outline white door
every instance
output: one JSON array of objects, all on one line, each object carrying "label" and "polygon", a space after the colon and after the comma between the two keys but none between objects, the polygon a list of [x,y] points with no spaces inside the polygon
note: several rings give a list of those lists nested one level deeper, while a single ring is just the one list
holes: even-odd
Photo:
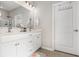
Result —
[{"label": "white door", "polygon": [[75,44],[74,42],[75,51],[76,49],[76,54],[79,55],[79,2],[75,2],[73,6],[74,8],[73,13],[74,11],[74,16],[73,14],[74,18],[73,22],[74,30],[74,39],[73,37]]},{"label": "white door", "polygon": [[69,53],[73,53],[73,11],[72,2],[62,2],[60,3],[55,5],[55,49],[61,51],[68,52]]}]

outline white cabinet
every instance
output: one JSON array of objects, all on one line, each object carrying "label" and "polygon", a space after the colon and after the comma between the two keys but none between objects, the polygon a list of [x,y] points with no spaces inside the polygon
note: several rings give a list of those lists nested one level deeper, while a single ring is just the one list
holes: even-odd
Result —
[{"label": "white cabinet", "polygon": [[[16,35],[15,37],[11,37],[9,38],[9,37],[5,39],[11,39],[11,38],[14,39],[14,40],[7,42],[2,42],[0,45],[0,56],[3,57],[25,57],[29,56],[34,52],[41,47],[41,33],[40,32],[38,33],[28,33],[28,36],[27,33],[25,34],[20,35],[21,37],[17,36],[19,37],[15,40],[15,39]],[[23,36],[24,37],[22,37],[22,36]]]}]

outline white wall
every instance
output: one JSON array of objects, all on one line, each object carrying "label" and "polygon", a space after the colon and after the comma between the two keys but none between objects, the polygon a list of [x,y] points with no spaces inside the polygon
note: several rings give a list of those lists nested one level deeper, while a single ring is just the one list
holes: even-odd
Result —
[{"label": "white wall", "polygon": [[42,47],[49,50],[54,50],[54,9],[52,5],[53,4],[55,4],[60,2],[62,1],[52,1],[54,2],[50,1],[43,1],[37,2],[36,0],[36,6],[39,14],[40,22],[40,26],[42,29]]},{"label": "white wall", "polygon": [[52,3],[48,1],[46,2],[42,2],[44,1],[40,2],[37,2],[37,9],[39,14],[40,22],[40,26],[42,29],[42,36],[43,34],[42,39],[42,47],[48,49],[50,49],[51,51],[52,47]]}]

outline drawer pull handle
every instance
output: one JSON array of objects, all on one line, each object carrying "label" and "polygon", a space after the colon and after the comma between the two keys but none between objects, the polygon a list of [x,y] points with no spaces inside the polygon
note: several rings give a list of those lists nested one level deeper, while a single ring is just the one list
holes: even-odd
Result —
[{"label": "drawer pull handle", "polygon": [[16,43],[15,46],[18,46],[19,44],[20,43]]}]

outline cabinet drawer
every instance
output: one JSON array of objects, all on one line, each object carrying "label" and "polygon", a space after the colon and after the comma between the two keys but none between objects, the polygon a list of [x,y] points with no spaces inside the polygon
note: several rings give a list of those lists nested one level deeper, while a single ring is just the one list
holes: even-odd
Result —
[{"label": "cabinet drawer", "polygon": [[33,41],[24,42],[26,41],[22,42],[22,45],[24,45],[28,48],[33,47]]}]

